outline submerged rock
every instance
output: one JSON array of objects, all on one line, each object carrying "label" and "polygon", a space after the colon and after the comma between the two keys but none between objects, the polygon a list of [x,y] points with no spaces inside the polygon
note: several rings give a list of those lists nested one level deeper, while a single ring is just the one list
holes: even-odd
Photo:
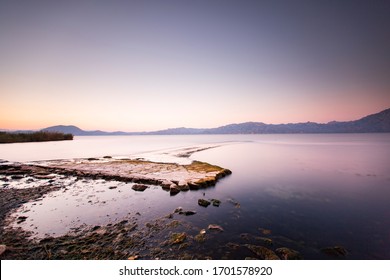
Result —
[{"label": "submerged rock", "polygon": [[184,231],[183,233],[173,233],[170,238],[170,243],[171,245],[183,243],[187,237],[187,235]]},{"label": "submerged rock", "polygon": [[17,219],[17,223],[19,224],[25,221],[28,217],[24,216],[19,216]]},{"label": "submerged rock", "polygon": [[261,246],[260,246],[249,244],[244,245],[251,251],[256,254],[256,255],[262,259],[267,260],[277,260],[281,259],[275,254],[275,252],[265,247]]},{"label": "submerged rock", "polygon": [[170,188],[170,195],[175,195],[179,193],[180,191],[176,185],[171,185]]},{"label": "submerged rock", "polygon": [[136,184],[132,186],[132,188],[133,190],[142,192],[146,189],[149,188],[145,185],[140,184]]},{"label": "submerged rock", "polygon": [[208,230],[211,230],[223,232],[224,230],[222,227],[216,224],[211,224],[208,226]]},{"label": "submerged rock", "polygon": [[211,199],[212,205],[216,207],[219,207],[221,203],[221,201],[217,199]]},{"label": "submerged rock", "polygon": [[0,257],[7,249],[6,245],[0,245]]},{"label": "submerged rock", "polygon": [[202,206],[203,207],[207,207],[211,204],[208,200],[202,199],[198,199],[198,205]]},{"label": "submerged rock", "polygon": [[199,234],[194,237],[195,241],[200,242],[198,243],[203,243],[206,239],[206,231],[207,230],[203,229],[199,232]]},{"label": "submerged rock", "polygon": [[297,251],[291,249],[289,248],[284,247],[276,249],[276,253],[281,256],[282,259],[287,260],[302,260],[303,258],[301,254]]},{"label": "submerged rock", "polygon": [[330,247],[322,248],[321,251],[326,254],[335,257],[343,257],[347,255],[348,253],[348,252],[344,247],[340,246],[333,246],[335,247]]},{"label": "submerged rock", "polygon": [[235,208],[240,208],[240,203],[233,199],[228,199],[227,201],[235,206]]}]

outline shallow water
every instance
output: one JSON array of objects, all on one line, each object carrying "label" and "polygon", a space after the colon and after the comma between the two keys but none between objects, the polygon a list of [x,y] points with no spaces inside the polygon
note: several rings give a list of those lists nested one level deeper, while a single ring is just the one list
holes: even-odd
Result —
[{"label": "shallow water", "polygon": [[[197,215],[179,218],[192,224],[192,235],[211,224],[218,224],[225,229],[213,242],[205,243],[199,250],[214,251],[214,258],[220,257],[223,245],[229,242],[244,244],[254,238],[271,238],[277,247],[285,246],[300,251],[306,259],[319,259],[328,257],[320,252],[320,248],[339,245],[347,248],[349,259],[390,259],[390,138],[390,134],[327,134],[323,135],[251,135],[153,136],[79,137],[69,142],[18,144],[8,145],[9,149],[0,146],[0,157],[7,160],[24,161],[79,157],[115,156],[144,157],[153,156],[158,159],[168,151],[199,145],[224,145],[193,154],[190,158],[216,164],[232,170],[233,174],[223,179],[214,187],[198,191],[182,192],[172,197],[158,187],[152,186],[141,193],[133,191],[130,184],[90,180],[76,181],[71,178],[65,178],[56,182],[69,187],[46,195],[41,201],[28,203],[15,215],[23,213],[28,217],[23,226],[39,235],[59,235],[77,226],[103,224],[118,221],[136,213],[141,223],[170,213],[179,206],[187,210],[195,210]],[[204,208],[197,205],[198,198],[212,199],[216,198],[223,201],[219,208],[211,206]],[[230,253],[229,258],[246,257],[237,252]]]}]

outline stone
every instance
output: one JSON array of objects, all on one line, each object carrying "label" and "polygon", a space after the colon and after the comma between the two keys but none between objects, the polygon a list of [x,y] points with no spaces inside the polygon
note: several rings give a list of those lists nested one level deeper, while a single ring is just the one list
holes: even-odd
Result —
[{"label": "stone", "polygon": [[281,256],[282,259],[287,260],[302,260],[303,258],[299,252],[291,249],[289,248],[284,247],[276,249],[276,253]]},{"label": "stone", "polygon": [[132,186],[132,189],[136,191],[142,192],[146,189],[149,188],[145,185],[140,184],[136,184]]},{"label": "stone", "polygon": [[198,205],[202,206],[203,207],[208,207],[210,204],[211,203],[207,200],[203,199],[198,199]]},{"label": "stone", "polygon": [[215,224],[211,224],[208,226],[208,230],[211,230],[223,232],[225,230],[220,226]]},{"label": "stone", "polygon": [[212,205],[216,207],[219,207],[221,203],[221,201],[217,199],[211,199]]},{"label": "stone", "polygon": [[251,251],[255,254],[262,259],[267,260],[280,260],[280,259],[275,253],[275,252],[263,246],[260,246],[249,244],[244,245]]},{"label": "stone", "polygon": [[348,252],[344,247],[340,246],[333,246],[335,247],[330,247],[322,248],[321,251],[326,254],[335,257],[343,257],[347,255],[348,253]]},{"label": "stone", "polygon": [[181,211],[183,212],[179,212],[179,214],[187,216],[195,215],[196,213],[196,211]]},{"label": "stone", "polygon": [[180,191],[176,185],[171,185],[170,188],[170,195],[172,196],[178,194]]},{"label": "stone", "polygon": [[236,208],[240,208],[240,203],[236,201],[233,199],[228,199],[228,202],[234,205],[235,207]]},{"label": "stone", "polygon": [[184,232],[182,233],[173,233],[170,238],[170,243],[171,245],[183,243],[186,238],[187,238],[187,234]]},{"label": "stone", "polygon": [[16,219],[18,220],[17,223],[18,224],[19,224],[25,221],[28,217],[24,216],[20,216]]},{"label": "stone", "polygon": [[4,253],[7,249],[6,245],[0,245],[0,257],[3,253],[4,255]]}]

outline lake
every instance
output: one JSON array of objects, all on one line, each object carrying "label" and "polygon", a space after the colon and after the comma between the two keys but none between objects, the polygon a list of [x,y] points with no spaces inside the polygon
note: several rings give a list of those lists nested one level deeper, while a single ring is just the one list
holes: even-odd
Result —
[{"label": "lake", "polygon": [[[41,160],[98,157],[106,156],[140,158],[164,161],[176,161],[170,152],[190,147],[214,146],[214,148],[192,154],[190,158],[180,161],[197,160],[204,161],[230,169],[233,173],[220,181],[213,187],[196,191],[182,192],[175,196],[171,196],[156,186],[141,193],[132,192],[124,183],[118,183],[117,193],[101,191],[114,182],[96,181],[87,188],[82,187],[76,182],[68,183],[83,194],[75,196],[73,190],[49,193],[40,203],[26,203],[23,209],[29,209],[28,230],[34,230],[38,236],[63,234],[72,228],[82,224],[103,224],[119,220],[131,213],[140,212],[139,220],[144,223],[164,213],[171,213],[176,207],[197,211],[196,215],[181,218],[190,224],[189,233],[194,234],[211,223],[219,225],[225,230],[214,240],[192,250],[208,251],[212,258],[240,259],[245,257],[245,252],[238,250],[226,253],[226,244],[244,244],[254,238],[258,240],[272,240],[275,247],[288,247],[300,252],[305,259],[323,259],[332,258],[322,252],[320,248],[341,246],[348,251],[347,259],[390,259],[390,134],[289,134],[283,135],[193,135],[179,136],[107,136],[75,137],[74,141],[7,144],[0,145],[0,159],[25,162]],[[197,205],[198,198],[222,200],[221,206],[204,208]],[[87,203],[93,196],[96,203]],[[63,179],[72,182],[72,177]]]}]

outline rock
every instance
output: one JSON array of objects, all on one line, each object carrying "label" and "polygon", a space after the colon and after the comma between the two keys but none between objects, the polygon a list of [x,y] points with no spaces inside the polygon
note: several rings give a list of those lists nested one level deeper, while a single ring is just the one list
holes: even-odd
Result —
[{"label": "rock", "polygon": [[195,215],[196,213],[196,211],[182,211],[180,212],[179,213],[179,214],[187,216]]},{"label": "rock", "polygon": [[336,246],[332,247],[322,248],[321,251],[326,254],[335,257],[343,257],[347,255],[348,253],[348,252],[344,247],[340,246]]},{"label": "rock", "polygon": [[107,159],[111,159],[113,157],[109,156],[105,156],[102,158]]},{"label": "rock", "polygon": [[91,231],[95,231],[101,228],[101,226],[97,225],[98,226],[94,226],[91,230]]},{"label": "rock", "polygon": [[182,181],[179,181],[178,185],[179,189],[189,188],[188,185],[188,183],[184,180],[180,180]]},{"label": "rock", "polygon": [[147,185],[138,184],[134,184],[132,187],[133,190],[137,191],[142,192],[149,187],[145,186]]},{"label": "rock", "polygon": [[111,186],[107,189],[116,189],[118,187],[116,186]]},{"label": "rock", "polygon": [[211,224],[208,226],[208,230],[211,230],[223,232],[225,230],[220,226],[215,224]]},{"label": "rock", "polygon": [[174,212],[175,213],[179,213],[183,211],[183,208],[181,207],[179,207],[175,209]]},{"label": "rock", "polygon": [[230,242],[226,244],[226,248],[227,247],[232,250],[236,250],[240,248],[240,245],[236,243]]},{"label": "rock", "polygon": [[212,205],[216,207],[219,207],[221,203],[221,201],[217,199],[211,199]]},{"label": "rock", "polygon": [[17,223],[18,224],[19,224],[25,221],[28,217],[24,216],[20,216],[16,219],[18,220]]},{"label": "rock", "polygon": [[180,192],[179,188],[175,185],[171,185],[170,188],[170,195],[172,196],[178,194]]},{"label": "rock", "polygon": [[178,244],[182,243],[187,238],[187,234],[184,232],[182,233],[173,233],[170,238],[170,243],[171,245]]},{"label": "rock", "polygon": [[24,178],[24,175],[12,175],[11,178],[12,179],[18,180]]},{"label": "rock", "polygon": [[186,185],[180,185],[177,187],[181,190],[179,191],[186,191],[190,190],[190,188],[188,184],[184,184]]},{"label": "rock", "polygon": [[228,199],[228,202],[234,205],[235,207],[236,208],[240,208],[240,203],[236,201],[233,199]]},{"label": "rock", "polygon": [[279,260],[280,258],[271,250],[265,247],[261,246],[260,246],[249,244],[244,245],[251,251],[256,254],[256,255],[262,259],[267,260]]},{"label": "rock", "polygon": [[194,237],[195,241],[197,241],[199,243],[204,243],[206,239],[206,238],[205,234],[199,234]]},{"label": "rock", "polygon": [[199,234],[194,237],[195,241],[200,242],[198,243],[203,243],[206,239],[206,231],[207,230],[203,229],[201,230],[200,230]]},{"label": "rock", "polygon": [[7,249],[6,245],[0,245],[0,257]]},{"label": "rock", "polygon": [[271,230],[262,228],[259,228],[260,232],[264,235],[269,235],[273,232]]},{"label": "rock", "polygon": [[276,249],[276,253],[281,256],[282,259],[287,260],[302,260],[303,258],[299,252],[285,247],[280,248]]},{"label": "rock", "polygon": [[265,245],[272,246],[273,244],[273,243],[272,239],[263,237],[256,237],[256,240],[258,240],[265,244]]},{"label": "rock", "polygon": [[207,200],[203,199],[198,199],[198,205],[202,206],[203,207],[208,207],[210,204],[211,203]]},{"label": "rock", "polygon": [[57,176],[54,175],[44,174],[35,174],[37,175],[32,175],[37,179],[53,179]]}]

